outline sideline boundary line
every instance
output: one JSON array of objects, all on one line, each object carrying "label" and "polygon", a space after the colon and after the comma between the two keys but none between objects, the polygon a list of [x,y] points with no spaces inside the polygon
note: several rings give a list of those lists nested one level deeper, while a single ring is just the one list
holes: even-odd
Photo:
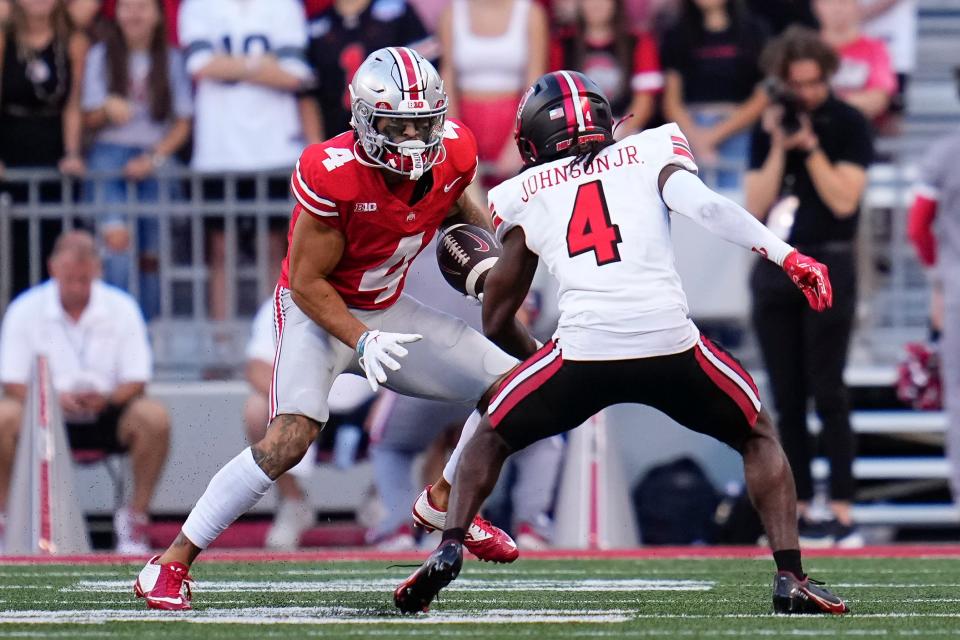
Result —
[{"label": "sideline boundary line", "polygon": [[[743,546],[706,546],[702,547],[646,547],[610,550],[555,550],[522,552],[521,558],[541,560],[655,560],[678,559],[763,559],[771,557],[769,550],[763,547]],[[222,551],[214,550],[204,553],[201,562],[206,563],[315,562],[353,561],[421,561],[428,555],[427,551],[394,553],[365,549],[343,549],[272,553],[258,550]],[[904,545],[870,546],[857,549],[805,549],[802,554],[807,558],[960,558],[960,544],[950,545]],[[0,566],[12,565],[83,564],[87,565],[133,563],[143,563],[146,557],[106,553],[95,553],[84,555],[42,556],[16,556],[0,557]]]}]

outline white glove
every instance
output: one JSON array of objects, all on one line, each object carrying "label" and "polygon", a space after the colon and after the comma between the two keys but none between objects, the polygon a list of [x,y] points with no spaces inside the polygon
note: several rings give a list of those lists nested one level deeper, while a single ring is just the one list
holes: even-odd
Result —
[{"label": "white glove", "polygon": [[415,334],[383,333],[378,330],[370,330],[363,333],[357,343],[356,350],[359,356],[359,365],[364,371],[369,384],[374,392],[378,391],[380,383],[386,382],[387,378],[384,366],[393,371],[400,370],[400,363],[391,356],[402,357],[408,355],[408,350],[400,345],[420,341],[423,335]]}]

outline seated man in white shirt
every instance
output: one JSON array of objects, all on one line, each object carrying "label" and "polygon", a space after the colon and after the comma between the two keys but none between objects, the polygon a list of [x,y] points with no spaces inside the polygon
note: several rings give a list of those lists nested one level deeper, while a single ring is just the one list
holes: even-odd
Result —
[{"label": "seated man in white shirt", "polygon": [[100,281],[101,264],[92,235],[74,230],[59,237],[48,262],[51,279],[25,291],[9,305],[0,330],[0,382],[3,392],[0,401],[0,513],[5,512],[13,462],[32,368],[38,354],[47,357],[54,387],[58,395],[72,449],[130,453],[135,488],[131,501],[114,515],[118,552],[143,554],[148,548],[147,531],[149,505],[169,449],[170,427],[167,410],[159,403],[143,396],[151,374],[152,360],[144,322],[135,300],[128,294]]}]

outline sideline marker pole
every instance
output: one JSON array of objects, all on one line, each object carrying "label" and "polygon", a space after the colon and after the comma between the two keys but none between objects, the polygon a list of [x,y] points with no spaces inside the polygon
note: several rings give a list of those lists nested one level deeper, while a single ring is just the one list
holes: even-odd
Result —
[{"label": "sideline marker pole", "polygon": [[12,472],[5,543],[6,554],[15,555],[49,555],[89,553],[90,549],[84,518],[79,505],[70,451],[62,416],[53,388],[47,359],[42,356],[37,358],[29,386],[22,427]]}]

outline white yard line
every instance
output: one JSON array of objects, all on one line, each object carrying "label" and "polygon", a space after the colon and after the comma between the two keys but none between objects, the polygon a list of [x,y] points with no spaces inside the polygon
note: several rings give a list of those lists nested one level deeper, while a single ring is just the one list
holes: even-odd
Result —
[{"label": "white yard line", "polygon": [[[764,614],[634,614],[634,619],[787,619],[787,617],[771,613]],[[960,612],[941,613],[937,612],[924,613],[916,612],[857,613],[855,612],[849,616],[858,620],[866,618],[934,618],[960,619]],[[812,620],[824,618],[811,617],[806,620]],[[822,635],[825,631],[821,630],[817,632]],[[796,620],[798,618],[788,618]]]},{"label": "white yard line", "polygon": [[[491,624],[591,622],[608,623],[636,620],[677,619],[684,620],[751,619],[756,620],[781,618],[770,614],[639,614],[627,609],[593,609],[573,610],[492,608],[484,611],[454,610],[439,610],[427,615],[403,616],[390,614],[370,615],[370,609],[330,606],[304,606],[300,607],[276,607],[214,608],[189,612],[162,612],[143,609],[48,610],[14,610],[0,611],[0,624],[97,624],[109,622],[166,622],[175,620],[196,623],[262,624],[267,623],[318,625],[362,624]],[[859,613],[852,617],[859,619],[959,619],[960,613],[945,613],[889,612],[885,613]],[[771,635],[824,635],[824,629],[769,630]],[[710,634],[747,635],[764,631],[747,630],[742,634],[732,630],[718,630]],[[873,630],[847,629],[845,635],[873,635]],[[642,629],[644,634],[650,635],[651,631]],[[960,626],[955,631],[960,634]]]},{"label": "white yard line", "polygon": [[[828,632],[822,629],[750,629],[636,629],[608,631],[600,629],[567,630],[563,633],[565,638],[601,638],[676,637],[712,638],[763,637],[779,637],[783,636],[802,637],[886,637],[912,637],[927,638],[933,636],[960,636],[960,628],[949,628],[916,630],[852,629],[839,629],[831,628]],[[512,635],[522,637],[530,635],[537,637],[542,636],[517,629]]]},{"label": "white yard line", "polygon": [[[619,576],[634,578],[650,575],[666,575],[673,579],[680,577],[684,579],[698,579],[710,575],[709,571],[685,571],[681,569],[650,569],[639,566],[634,568],[616,567],[604,567],[587,570],[583,568],[546,568],[526,565],[523,571],[524,575],[536,578],[562,576],[585,577],[590,575]],[[287,569],[269,572],[278,575],[330,577],[360,575],[382,576],[386,571],[410,572],[420,565],[385,565],[381,568],[368,568],[346,569],[339,566],[325,566],[321,563],[317,568],[301,569]],[[473,577],[482,576],[497,577],[515,571],[511,566],[482,564],[466,564],[463,571]],[[84,574],[74,573],[78,577]]]},{"label": "white yard line", "polygon": [[116,633],[110,632],[92,630],[78,630],[74,629],[69,631],[21,631],[15,632],[5,631],[2,635],[3,639],[12,638],[68,638],[72,640],[76,638],[116,638]]},{"label": "white yard line", "polygon": [[0,570],[0,580],[5,580],[9,578],[39,578],[45,580],[48,578],[115,578],[124,574],[120,571],[18,571],[4,571]]},{"label": "white yard line", "polygon": [[98,624],[120,622],[156,622],[167,623],[173,620],[199,624],[239,624],[250,625],[277,624],[318,625],[350,625],[365,624],[386,625],[455,624],[608,623],[626,622],[633,617],[629,612],[617,610],[569,610],[557,611],[541,609],[522,610],[498,609],[481,612],[454,611],[412,616],[389,615],[371,616],[368,611],[342,607],[255,607],[242,609],[208,609],[200,611],[176,613],[145,610],[134,611],[124,610],[0,611],[0,624]]},{"label": "white yard line", "polygon": [[890,588],[894,589],[905,588],[955,588],[960,587],[960,583],[828,583],[827,586],[831,588]]},{"label": "white yard line", "polygon": [[[464,579],[451,584],[444,592],[451,593],[460,591],[479,592],[521,592],[526,591],[549,592],[598,592],[673,591],[710,591],[714,585],[713,581],[631,579],[625,580],[587,579],[572,581],[563,581],[515,579],[483,580]],[[196,581],[194,588],[199,592],[282,592],[286,593],[363,592],[395,589],[398,579],[347,579],[323,581],[234,581],[226,580]],[[132,584],[130,580],[91,581],[85,580],[59,590],[66,593],[78,592],[117,593],[130,591]]]}]

